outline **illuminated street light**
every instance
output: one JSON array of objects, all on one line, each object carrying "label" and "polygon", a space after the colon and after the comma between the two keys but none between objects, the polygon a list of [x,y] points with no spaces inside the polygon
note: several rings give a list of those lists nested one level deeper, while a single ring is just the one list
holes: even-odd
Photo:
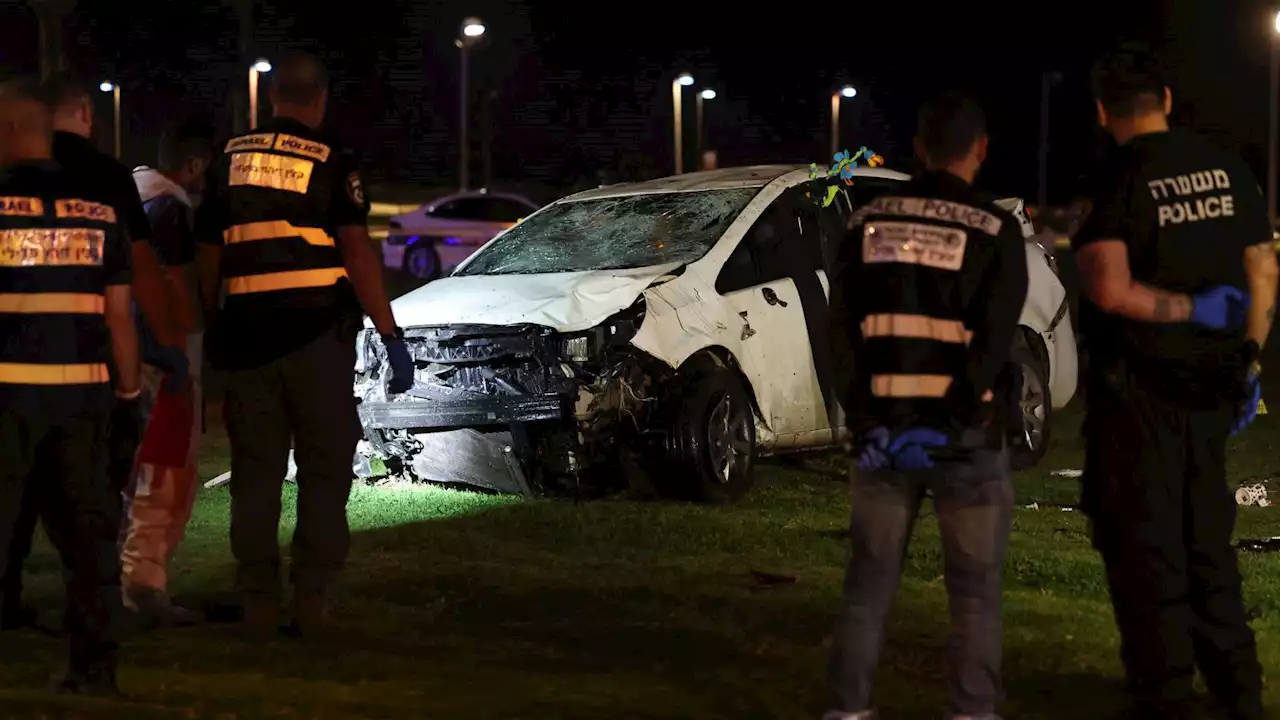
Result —
[{"label": "illuminated street light", "polygon": [[258,58],[251,66],[248,71],[249,93],[249,130],[256,129],[258,122],[259,88],[259,74],[271,72],[272,66],[269,61],[263,58]]},{"label": "illuminated street light", "polygon": [[683,173],[683,133],[682,129],[683,119],[682,108],[683,88],[691,86],[696,82],[690,73],[681,73],[675,79],[672,84],[675,169],[677,175]]},{"label": "illuminated street light", "polygon": [[712,89],[705,89],[700,92],[699,99],[708,100],[715,99],[717,95],[716,91]]},{"label": "illuminated street light", "polygon": [[697,157],[703,158],[703,140],[704,136],[703,127],[704,110],[703,105],[705,100],[711,100],[716,98],[717,94],[715,89],[707,88],[700,91],[697,96],[695,105],[696,109],[695,117]]},{"label": "illuminated street light", "polygon": [[114,144],[115,156],[118,160],[121,156],[121,97],[119,84],[103,81],[99,86],[100,90],[105,93],[111,93],[113,96],[113,112]]},{"label": "illuminated street light", "polygon": [[830,138],[831,147],[830,151],[832,155],[839,152],[840,116],[841,98],[852,99],[857,95],[857,91],[855,87],[851,85],[845,85],[837,91],[833,92],[831,96],[831,140]]},{"label": "illuminated street light", "polygon": [[487,30],[483,21],[475,17],[467,17],[462,22],[460,28],[460,37],[455,40],[455,45],[460,49],[460,79],[459,112],[460,119],[459,134],[459,185],[462,190],[467,190],[470,183],[469,101],[469,51],[480,42]]}]

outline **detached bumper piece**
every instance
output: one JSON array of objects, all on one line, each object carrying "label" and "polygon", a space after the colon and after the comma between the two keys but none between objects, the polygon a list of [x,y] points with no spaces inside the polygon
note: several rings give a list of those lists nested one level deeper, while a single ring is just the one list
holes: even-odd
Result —
[{"label": "detached bumper piece", "polygon": [[363,427],[367,429],[415,429],[476,427],[548,420],[561,420],[572,417],[572,409],[564,395],[557,394],[523,396],[492,396],[452,402],[362,402],[359,407],[359,416]]}]

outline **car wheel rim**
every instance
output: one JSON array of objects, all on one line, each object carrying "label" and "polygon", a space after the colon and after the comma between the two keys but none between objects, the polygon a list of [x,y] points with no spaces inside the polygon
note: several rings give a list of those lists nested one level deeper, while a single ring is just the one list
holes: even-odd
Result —
[{"label": "car wheel rim", "polygon": [[434,263],[431,257],[431,251],[424,249],[420,249],[411,252],[409,258],[409,265],[410,273],[416,277],[421,278],[425,278],[429,277],[434,268]]},{"label": "car wheel rim", "polygon": [[726,484],[746,469],[751,457],[751,420],[750,413],[732,398],[730,394],[724,393],[708,415],[708,444],[710,459],[718,482]]},{"label": "car wheel rim", "polygon": [[1032,366],[1023,363],[1020,405],[1023,426],[1022,430],[1023,441],[1028,449],[1034,451],[1040,447],[1043,441],[1046,412],[1046,402],[1045,391],[1041,379]]}]

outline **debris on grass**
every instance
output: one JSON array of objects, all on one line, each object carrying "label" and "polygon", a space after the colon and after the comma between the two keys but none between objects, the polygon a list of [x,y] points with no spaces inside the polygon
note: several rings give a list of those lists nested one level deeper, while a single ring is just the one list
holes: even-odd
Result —
[{"label": "debris on grass", "polygon": [[1246,552],[1267,553],[1280,552],[1280,537],[1274,537],[1267,539],[1248,539],[1242,540],[1237,544],[1237,548],[1242,551]]},{"label": "debris on grass", "polygon": [[1257,484],[1256,485],[1238,488],[1235,494],[1235,498],[1238,505],[1247,506],[1269,507],[1271,503],[1268,499],[1268,490],[1263,484]]},{"label": "debris on grass", "polygon": [[[231,472],[229,470],[205,482],[204,487],[207,489],[217,488],[229,484],[231,477]],[[286,483],[295,481],[297,473],[297,467],[294,456],[294,452],[291,448],[288,458],[285,479]]]},{"label": "debris on grass", "polygon": [[1052,475],[1073,478],[1079,478],[1083,476],[1083,471],[1078,469],[1059,469],[1059,470],[1050,471]]}]

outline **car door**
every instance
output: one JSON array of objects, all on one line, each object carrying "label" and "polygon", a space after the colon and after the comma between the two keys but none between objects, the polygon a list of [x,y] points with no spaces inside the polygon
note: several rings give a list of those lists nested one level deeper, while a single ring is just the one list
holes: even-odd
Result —
[{"label": "car door", "polygon": [[817,271],[821,268],[821,251],[816,228],[811,223],[807,230],[794,193],[784,193],[761,214],[723,265],[716,281],[716,290],[742,321],[742,340],[739,361],[763,407],[771,408],[767,423],[777,437],[777,445],[784,447],[804,442],[805,435],[829,427],[826,396],[815,369],[811,335],[826,322],[824,286]]}]

